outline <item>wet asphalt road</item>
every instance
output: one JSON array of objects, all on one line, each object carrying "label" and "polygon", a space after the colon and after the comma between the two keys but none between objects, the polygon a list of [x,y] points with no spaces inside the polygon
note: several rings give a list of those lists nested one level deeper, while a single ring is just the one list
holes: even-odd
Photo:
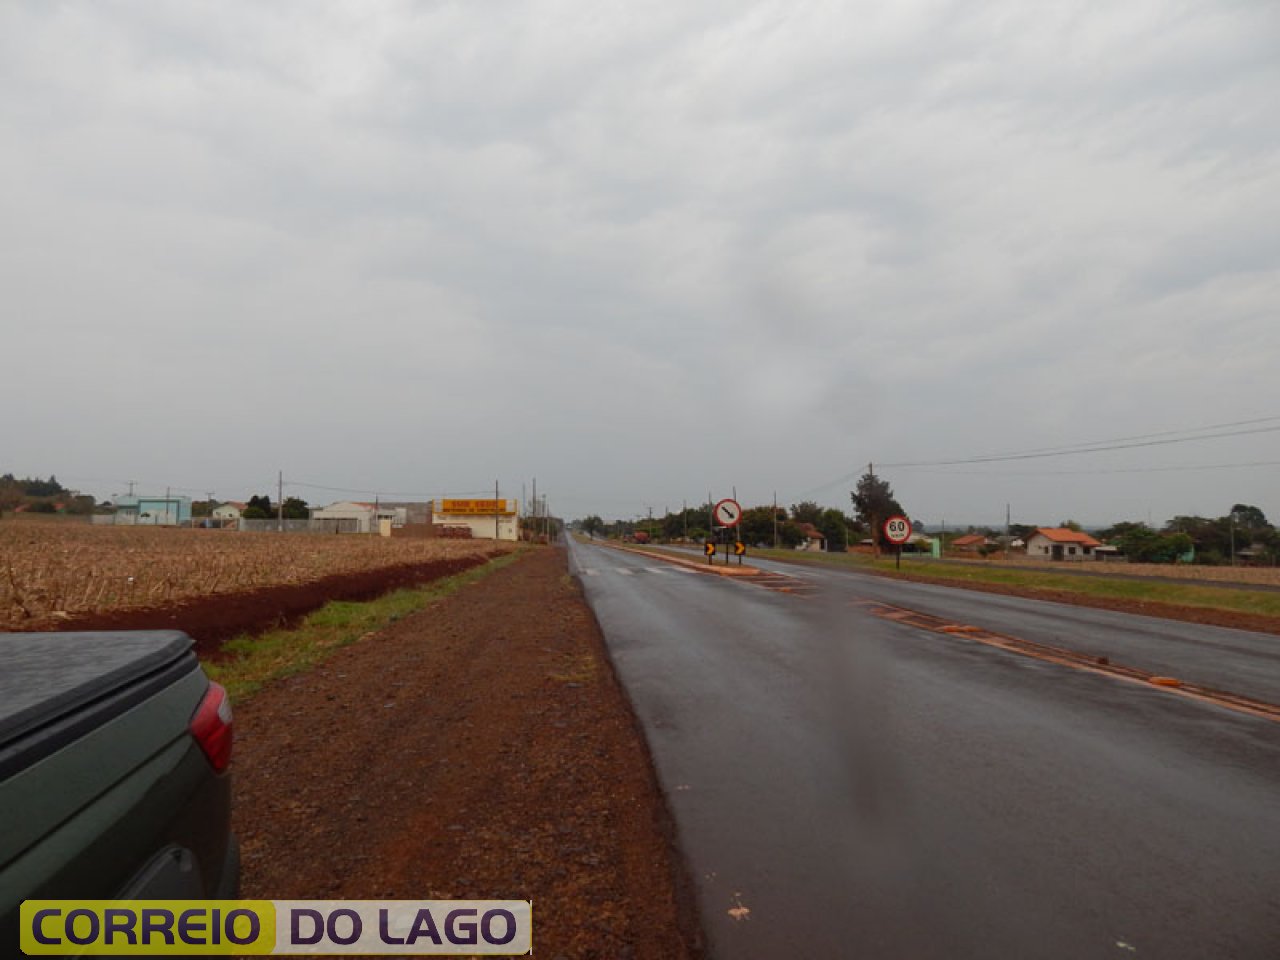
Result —
[{"label": "wet asphalt road", "polygon": [[1095,957],[1280,958],[1280,724],[1143,687],[871,617],[856,601],[872,599],[1055,645],[1106,652],[1114,661],[1280,702],[1277,638],[844,573],[778,567],[798,576],[804,596],[686,571],[646,557],[575,543],[570,555],[647,735],[694,880],[712,957],[1077,958]]}]

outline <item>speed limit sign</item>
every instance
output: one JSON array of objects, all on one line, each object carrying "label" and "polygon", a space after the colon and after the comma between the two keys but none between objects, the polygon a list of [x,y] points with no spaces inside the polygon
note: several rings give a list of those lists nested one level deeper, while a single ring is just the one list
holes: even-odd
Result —
[{"label": "speed limit sign", "polygon": [[887,519],[883,526],[884,535],[889,542],[900,545],[908,541],[912,532],[911,524],[908,518],[900,515],[896,515]]}]

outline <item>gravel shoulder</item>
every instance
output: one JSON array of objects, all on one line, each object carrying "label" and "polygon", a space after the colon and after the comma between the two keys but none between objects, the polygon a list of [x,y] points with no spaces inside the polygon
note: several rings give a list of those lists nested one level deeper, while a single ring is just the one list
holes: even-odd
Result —
[{"label": "gravel shoulder", "polygon": [[242,843],[244,897],[373,899],[490,898],[533,900],[535,956],[681,958],[701,955],[700,936],[688,879],[676,850],[673,827],[630,705],[614,676],[598,626],[567,570],[564,550],[542,548],[410,617],[343,649],[319,668],[272,684],[236,708],[235,827]]}]

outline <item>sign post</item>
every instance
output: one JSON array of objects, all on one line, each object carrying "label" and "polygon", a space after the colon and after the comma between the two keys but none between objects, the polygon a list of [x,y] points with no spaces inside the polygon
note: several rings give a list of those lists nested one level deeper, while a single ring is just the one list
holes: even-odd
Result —
[{"label": "sign post", "polygon": [[[740,523],[742,515],[742,509],[735,499],[725,498],[716,503],[713,509],[713,515],[716,523],[726,530],[737,527]],[[725,549],[725,565],[729,565],[729,546],[726,532]]]},{"label": "sign post", "polygon": [[910,520],[906,516],[896,515],[890,517],[884,522],[883,529],[886,540],[896,545],[896,559],[895,568],[900,569],[902,545],[910,539],[912,531]]}]

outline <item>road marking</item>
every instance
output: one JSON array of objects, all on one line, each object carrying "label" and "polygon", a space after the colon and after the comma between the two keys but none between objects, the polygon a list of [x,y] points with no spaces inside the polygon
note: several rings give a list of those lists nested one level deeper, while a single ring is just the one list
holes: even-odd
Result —
[{"label": "road marking", "polygon": [[630,576],[635,574],[635,570],[628,568],[615,568],[616,572],[622,575]]},{"label": "road marking", "polygon": [[1113,663],[1108,657],[1093,655],[994,632],[976,626],[952,623],[940,617],[865,599],[858,603],[875,616],[907,626],[947,636],[969,640],[1035,659],[1158,689],[1246,714],[1280,722],[1280,705],[1182,680],[1153,674],[1148,671]]},{"label": "road marking", "polygon": [[649,572],[657,574],[666,574],[670,572],[671,568],[665,567],[646,567],[645,569]]},{"label": "road marking", "polygon": [[598,575],[598,571],[593,568],[581,568],[580,572],[587,576],[594,576]]}]

